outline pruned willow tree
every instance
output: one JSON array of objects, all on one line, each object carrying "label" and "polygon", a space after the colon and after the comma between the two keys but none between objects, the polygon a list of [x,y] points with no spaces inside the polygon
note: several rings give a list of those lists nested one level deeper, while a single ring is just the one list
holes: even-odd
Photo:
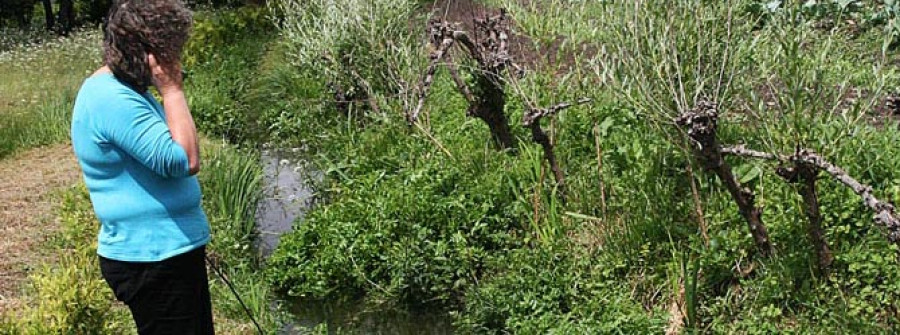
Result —
[{"label": "pruned willow tree", "polygon": [[[825,164],[811,165],[799,159],[801,153],[815,153],[816,161],[828,162],[866,111],[874,105],[885,84],[880,74],[884,64],[875,67],[861,101],[848,108],[844,98],[851,89],[849,80],[835,85],[826,84],[820,65],[833,53],[829,37],[813,48],[807,44],[814,28],[801,23],[802,11],[789,4],[768,15],[764,25],[743,9],[740,0],[711,1],[699,0],[641,0],[604,3],[596,31],[600,49],[592,64],[598,78],[611,92],[667,137],[691,162],[687,167],[701,236],[709,241],[694,165],[714,177],[729,194],[752,239],[756,254],[764,259],[776,252],[756,191],[736,174],[733,157],[748,152],[762,152],[774,158],[791,157],[795,159],[772,159],[785,182],[796,186],[808,224],[809,239],[818,260],[819,270],[826,271],[833,256],[822,231],[823,219],[818,207],[816,179],[821,175],[837,176]],[[501,150],[515,146],[505,109],[506,89],[522,73],[509,57],[509,25],[505,13],[476,19],[475,33],[485,37],[477,40],[450,22],[431,21],[423,32],[409,25],[418,13],[418,1],[356,0],[278,0],[269,2],[276,14],[291,64],[316,77],[327,81],[335,106],[346,113],[361,109],[384,114],[382,105],[391,105],[447,154],[451,155],[419,121],[438,66],[445,65],[459,92],[469,104],[468,115],[482,120],[490,127],[491,137]],[[571,104],[539,107],[528,96],[522,99],[530,102],[523,112],[523,125],[531,130],[532,140],[541,145],[561,190],[565,190],[564,176],[554,155],[553,144],[540,124],[541,118],[552,115]],[[885,201],[865,200],[880,217],[876,222],[888,228],[891,243],[900,243],[900,228],[895,225],[893,210]],[[746,120],[755,131],[752,137],[735,140],[723,135],[723,126],[734,120]],[[463,55],[469,59],[468,76],[463,76],[456,62]],[[855,178],[861,188],[853,189],[865,199],[873,193]],[[425,36],[431,45],[429,54],[423,46]],[[837,130],[823,134],[823,125]],[[746,143],[754,144],[753,148],[735,147]]]},{"label": "pruned willow tree", "polygon": [[[863,183],[835,163],[857,161],[859,157],[848,157],[841,145],[852,138],[884,89],[884,55],[863,78],[826,76],[827,69],[820,64],[829,64],[837,51],[832,46],[838,35],[837,29],[821,30],[804,20],[801,2],[789,2],[768,14],[765,21],[744,10],[746,1],[664,0],[638,0],[626,2],[611,2],[606,7],[600,30],[604,32],[601,50],[594,63],[595,72],[617,97],[632,108],[687,156],[690,162],[686,167],[700,235],[708,246],[710,241],[702,193],[716,192],[701,190],[694,174],[698,167],[715,180],[709,187],[726,189],[753,242],[757,261],[778,253],[778,245],[795,244],[796,240],[772,240],[764,207],[757,198],[760,183],[752,184],[753,176],[739,175],[733,164],[747,164],[749,159],[769,162],[754,167],[759,174],[775,173],[797,196],[768,197],[767,202],[781,202],[783,208],[799,207],[797,220],[806,224],[807,242],[811,246],[814,272],[826,276],[834,259],[825,231],[829,212],[819,202],[822,192],[839,193],[840,189],[822,189],[821,178],[828,178],[832,187],[847,187],[857,194],[875,219],[863,225],[877,224],[894,246],[900,243],[900,226],[893,206],[876,195],[880,192]],[[670,325],[697,325],[696,284],[703,275],[700,268],[684,265],[678,286],[673,287]],[[735,266],[740,277],[750,276],[755,267],[753,263],[746,267]]]},{"label": "pruned willow tree", "polygon": [[[727,157],[764,158],[775,163],[777,172],[785,181],[796,186],[808,224],[807,231],[821,272],[826,272],[833,258],[822,230],[822,217],[816,196],[819,174],[830,176],[854,190],[875,213],[875,222],[887,228],[890,242],[900,243],[900,231],[892,206],[874,197],[871,189],[828,161],[827,157],[837,154],[841,141],[852,136],[852,130],[872,107],[883,90],[882,64],[876,65],[868,78],[872,84],[862,90],[867,93],[849,105],[846,98],[852,87],[847,77],[837,84],[829,84],[822,68],[814,64],[825,64],[835,51],[831,46],[836,32],[828,31],[824,42],[811,46],[812,34],[823,34],[810,25],[803,23],[800,5],[786,5],[761,27],[758,18],[742,10],[742,1],[662,0],[638,0],[607,5],[604,24],[608,26],[604,47],[595,64],[596,73],[614,92],[663,133],[700,167],[717,178],[730,195],[752,238],[758,255],[766,258],[776,252],[766,224],[763,209],[757,202],[755,189],[741,182]],[[754,129],[753,138],[742,138],[736,143],[726,143],[722,128],[725,123],[738,121]],[[691,181],[702,236],[708,236],[693,175]],[[834,127],[837,131],[822,133],[822,127]],[[755,143],[759,147],[748,149],[743,142]]]}]

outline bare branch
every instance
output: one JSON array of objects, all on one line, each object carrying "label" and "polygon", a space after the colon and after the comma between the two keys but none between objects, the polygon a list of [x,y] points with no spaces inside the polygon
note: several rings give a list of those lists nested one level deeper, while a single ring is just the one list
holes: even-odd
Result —
[{"label": "bare branch", "polygon": [[588,103],[593,100],[589,98],[582,98],[573,103],[568,102],[559,104],[548,108],[529,108],[523,117],[523,125],[527,127],[537,122],[542,118],[547,116],[551,116],[561,111],[571,107]]},{"label": "bare branch", "polygon": [[554,150],[554,146],[546,132],[541,128],[539,123],[535,123],[528,126],[531,130],[533,141],[541,145],[544,152],[545,157],[547,160],[554,175],[558,190],[561,199],[565,200],[567,192],[566,182],[565,184],[564,174],[556,159]]},{"label": "bare branch", "polygon": [[469,105],[475,104],[475,98],[468,86],[461,77],[455,64],[451,61],[447,61],[445,64],[460,93],[464,96]]},{"label": "bare branch", "polygon": [[735,146],[722,148],[721,152],[725,155],[730,155],[748,158],[760,159],[764,160],[787,161],[788,157],[783,156],[749,149],[744,145],[742,144]]},{"label": "bare branch", "polygon": [[468,35],[465,31],[453,31],[451,35],[453,39],[465,47],[471,57],[475,60],[480,64],[484,63],[484,61],[481,50],[477,46]]},{"label": "bare branch", "polygon": [[418,121],[418,117],[423,107],[429,90],[433,83],[438,64],[442,62],[445,55],[455,41],[451,38],[444,38],[438,48],[430,54],[431,62],[426,70],[426,74],[421,83],[418,92],[419,97],[418,102],[414,110],[407,115],[408,122],[411,124]]},{"label": "bare branch", "polygon": [[[469,104],[467,115],[481,119],[489,126],[493,141],[502,149],[515,147],[515,139],[510,129],[508,117],[505,113],[506,97],[504,75],[504,70],[511,66],[518,69],[510,59],[508,49],[508,24],[505,10],[498,15],[484,19],[476,19],[475,32],[488,37],[476,42],[466,32],[458,30],[455,25],[442,21],[430,21],[429,26],[431,44],[436,46],[435,50],[430,54],[431,62],[420,85],[417,106],[406,115],[410,124],[417,121],[432,83],[439,63],[445,62],[457,88]],[[445,60],[454,43],[460,44],[477,63],[477,69],[473,73],[473,89],[470,89],[460,76],[455,65]]]},{"label": "bare branch", "polygon": [[809,150],[802,149],[790,158],[800,164],[808,164],[824,171],[848,187],[861,197],[865,205],[875,212],[874,218],[876,223],[883,225],[888,229],[888,238],[891,243],[900,245],[900,220],[897,219],[894,206],[889,203],[880,200],[874,195],[871,187],[861,183],[853,178],[842,169],[825,160],[825,159]]},{"label": "bare branch", "polygon": [[553,144],[549,137],[540,125],[540,121],[543,117],[554,115],[560,111],[576,105],[587,103],[593,100],[587,98],[583,98],[573,103],[563,103],[547,108],[529,108],[526,112],[523,118],[523,126],[530,128],[533,141],[541,145],[545,156],[555,177],[560,196],[564,201],[566,194],[566,185],[563,172],[556,158]]},{"label": "bare branch", "polygon": [[713,102],[700,100],[694,108],[684,113],[674,120],[676,124],[686,130],[687,135],[692,142],[694,157],[704,169],[714,172],[727,188],[738,207],[740,213],[745,220],[759,252],[765,257],[772,254],[773,248],[766,228],[761,220],[762,211],[755,203],[755,196],[752,190],[744,187],[735,177],[731,167],[724,158],[721,146],[717,138],[718,106]]},{"label": "bare branch", "polygon": [[808,220],[807,229],[807,233],[812,244],[816,255],[818,272],[822,275],[827,275],[834,258],[826,240],[822,225],[823,220],[818,199],[816,186],[819,170],[814,166],[797,161],[793,161],[793,166],[789,167],[780,167],[776,169],[776,173],[788,182],[800,185],[797,192],[803,199],[802,206]]}]

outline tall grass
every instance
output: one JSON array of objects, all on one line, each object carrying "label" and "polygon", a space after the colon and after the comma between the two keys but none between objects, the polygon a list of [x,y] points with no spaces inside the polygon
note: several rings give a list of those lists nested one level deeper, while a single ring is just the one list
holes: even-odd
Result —
[{"label": "tall grass", "polygon": [[240,261],[253,258],[252,244],[256,236],[255,229],[257,204],[261,196],[262,170],[258,160],[258,154],[248,151],[208,144],[204,159],[203,172],[200,176],[205,196],[205,210],[214,223],[216,240],[211,247],[213,251],[229,256],[227,261]]},{"label": "tall grass", "polygon": [[[571,193],[566,204],[554,202],[546,170],[522,131],[516,131],[523,148],[516,157],[492,155],[484,141],[471,133],[479,124],[460,119],[463,105],[448,79],[438,76],[428,104],[438,106],[431,121],[431,136],[452,154],[451,158],[401,125],[400,106],[385,107],[386,115],[362,126],[323,109],[308,110],[299,107],[311,95],[328,98],[319,77],[302,70],[274,66],[272,78],[290,78],[277,94],[280,119],[272,119],[278,129],[293,129],[296,142],[312,147],[312,159],[327,172],[323,190],[329,202],[311,212],[296,232],[284,238],[271,263],[274,282],[298,296],[366,295],[374,302],[449,301],[462,331],[485,333],[605,333],[633,325],[633,332],[660,332],[672,301],[683,303],[689,331],[723,333],[815,332],[822,329],[875,334],[895,329],[898,268],[893,252],[858,199],[832,181],[821,181],[821,201],[826,213],[826,233],[837,258],[830,278],[813,276],[811,250],[805,239],[804,218],[796,190],[772,173],[773,165],[735,159],[729,161],[742,182],[756,193],[777,252],[768,260],[749,259],[752,243],[733,204],[721,184],[693,164],[672,118],[704,98],[718,102],[723,115],[719,133],[723,142],[788,153],[797,145],[812,147],[874,186],[883,197],[897,198],[896,124],[883,118],[872,124],[873,106],[900,82],[897,72],[887,67],[878,30],[864,31],[854,38],[840,19],[832,29],[811,21],[802,3],[786,3],[763,18],[747,9],[759,1],[627,1],[495,1],[509,6],[519,32],[542,44],[561,38],[595,53],[568,74],[546,73],[539,69],[511,82],[508,107],[513,120],[527,104],[548,105],[584,96],[594,98],[594,104],[566,110],[549,124]],[[313,11],[296,13],[295,18],[320,17],[331,14]],[[709,227],[709,241],[700,235],[701,221]],[[846,100],[850,87],[866,92]],[[306,47],[287,33],[288,42]],[[312,51],[329,52],[313,42]]]},{"label": "tall grass", "polygon": [[[277,316],[273,309],[273,295],[261,274],[257,250],[255,249],[257,204],[262,194],[262,169],[258,160],[259,154],[251,150],[239,149],[226,144],[211,144],[207,142],[204,146],[204,165],[200,177],[201,185],[204,195],[204,208],[209,218],[213,237],[208,247],[208,252],[216,265],[233,284],[257,320],[267,329],[274,332],[278,328]],[[224,316],[226,323],[219,323],[218,327],[236,327],[233,329],[220,329],[230,333],[244,333],[254,329],[240,303],[223,281],[211,271],[210,275],[213,304],[218,315]]]},{"label": "tall grass", "polygon": [[71,111],[73,107],[74,94],[68,93],[59,96],[47,97],[48,101],[42,101],[36,106],[31,107],[30,110],[19,113],[10,113],[0,114],[0,159],[8,156],[19,150],[61,142],[68,139],[71,120]]},{"label": "tall grass", "polygon": [[52,39],[43,43],[19,45],[0,53],[0,158],[4,158],[20,150],[64,141],[68,138],[69,126],[74,97],[81,82],[100,66],[100,54],[99,33],[90,29],[76,33],[69,39]]},{"label": "tall grass", "polygon": [[280,0],[269,2],[270,6],[278,17],[277,22],[287,52],[290,56],[287,60],[300,71],[324,80],[332,87],[343,92],[347,99],[375,98],[381,103],[394,103],[407,98],[398,93],[412,89],[405,84],[416,82],[424,65],[423,51],[417,43],[422,35],[411,28],[409,19],[419,22],[417,15],[420,1],[413,0],[385,1],[356,0],[342,1],[320,0],[311,1],[299,0]]},{"label": "tall grass", "polygon": [[80,83],[99,67],[102,59],[100,51],[101,36],[99,30],[87,29],[76,33],[68,38],[59,37],[40,43],[19,45],[8,51],[0,52],[0,114],[22,112],[46,99],[51,99],[61,94],[74,93],[79,87]]}]

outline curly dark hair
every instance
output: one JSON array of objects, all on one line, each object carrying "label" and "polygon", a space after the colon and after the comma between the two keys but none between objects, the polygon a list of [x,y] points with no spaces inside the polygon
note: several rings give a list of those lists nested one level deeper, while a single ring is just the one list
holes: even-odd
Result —
[{"label": "curly dark hair", "polygon": [[152,76],[147,57],[151,53],[155,56],[158,62],[164,66],[177,64],[184,46],[189,36],[192,23],[192,13],[181,0],[116,0],[111,7],[104,24],[104,62],[111,70],[117,79],[127,84],[139,92],[145,92],[152,83]]}]

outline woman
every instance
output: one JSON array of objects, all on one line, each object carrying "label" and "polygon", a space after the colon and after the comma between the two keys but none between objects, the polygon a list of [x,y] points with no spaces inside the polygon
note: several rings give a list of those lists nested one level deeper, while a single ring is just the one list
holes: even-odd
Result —
[{"label": "woman", "polygon": [[[107,18],[103,47],[105,65],[83,83],[75,103],[71,132],[74,150],[82,169],[96,215],[102,224],[97,241],[101,272],[117,298],[129,307],[140,334],[213,334],[211,308],[205,264],[205,245],[211,240],[207,218],[201,207],[201,194],[195,174],[200,170],[198,137],[184,94],[179,60],[191,26],[191,12],[178,0],[118,0],[113,5]],[[162,106],[148,91],[148,86],[154,86],[162,98]]]}]

